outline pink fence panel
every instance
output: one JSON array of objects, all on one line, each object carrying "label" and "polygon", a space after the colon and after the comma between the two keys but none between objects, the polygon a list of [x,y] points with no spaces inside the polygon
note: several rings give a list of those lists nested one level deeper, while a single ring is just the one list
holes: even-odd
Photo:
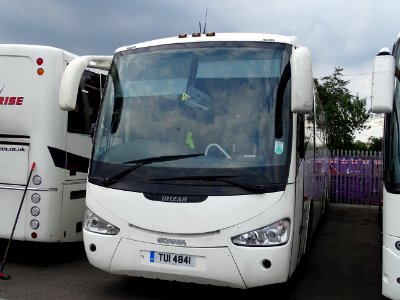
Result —
[{"label": "pink fence panel", "polygon": [[359,153],[342,151],[334,151],[332,156],[331,165],[331,203],[338,203],[368,205],[379,205],[382,198],[382,162],[381,153],[371,152],[363,152]]}]

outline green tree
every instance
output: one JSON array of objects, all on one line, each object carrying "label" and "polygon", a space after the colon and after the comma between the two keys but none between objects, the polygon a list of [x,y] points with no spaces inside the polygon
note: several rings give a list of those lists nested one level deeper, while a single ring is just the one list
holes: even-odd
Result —
[{"label": "green tree", "polygon": [[383,142],[383,138],[382,137],[378,137],[370,136],[368,139],[367,146],[368,144],[368,150],[373,151],[379,152],[382,151]]},{"label": "green tree", "polygon": [[369,150],[368,144],[359,140],[356,140],[353,144],[352,150],[361,151],[365,151]]},{"label": "green tree", "polygon": [[336,66],[332,75],[323,77],[321,80],[315,79],[315,85],[325,111],[326,122],[328,137],[328,146],[332,149],[340,149],[355,150],[354,137],[355,131],[361,131],[369,128],[366,123],[371,114],[366,110],[366,99],[352,95],[347,87],[350,81],[343,79],[342,68]]}]

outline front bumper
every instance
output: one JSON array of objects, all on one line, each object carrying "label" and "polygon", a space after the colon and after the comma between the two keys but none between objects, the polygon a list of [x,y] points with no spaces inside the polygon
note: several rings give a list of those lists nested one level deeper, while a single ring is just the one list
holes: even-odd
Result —
[{"label": "front bumper", "polygon": [[[291,249],[287,244],[282,246],[274,247],[242,247],[233,245],[218,247],[187,247],[164,245],[142,242],[116,236],[105,236],[89,232],[85,230],[84,235],[86,253],[91,264],[110,273],[148,278],[205,284],[210,284],[218,286],[227,286],[237,288],[247,288],[283,282],[288,280]],[[196,256],[195,266],[189,266],[155,263],[150,260],[150,251]]]}]

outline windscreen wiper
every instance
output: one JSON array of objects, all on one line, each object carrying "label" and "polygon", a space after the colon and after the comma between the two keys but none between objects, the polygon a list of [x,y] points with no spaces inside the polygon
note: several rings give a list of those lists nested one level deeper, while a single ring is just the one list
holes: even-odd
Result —
[{"label": "windscreen wiper", "polygon": [[177,160],[194,157],[203,156],[205,153],[195,153],[197,154],[177,155],[169,155],[152,157],[124,162],[123,164],[133,164],[125,169],[112,174],[109,176],[102,178],[101,182],[104,186],[108,186],[112,184],[112,182],[116,181],[120,179],[133,171],[138,168],[145,165],[151,164],[157,162],[163,162]]},{"label": "windscreen wiper", "polygon": [[201,176],[195,176],[175,177],[163,178],[153,179],[150,181],[160,181],[179,180],[183,181],[188,180],[196,180],[213,181],[217,181],[224,182],[243,189],[247,191],[251,192],[255,194],[261,194],[266,192],[266,187],[264,186],[253,185],[242,182],[231,180],[229,179],[232,178],[237,177],[237,175],[217,175],[203,176],[199,175]]}]

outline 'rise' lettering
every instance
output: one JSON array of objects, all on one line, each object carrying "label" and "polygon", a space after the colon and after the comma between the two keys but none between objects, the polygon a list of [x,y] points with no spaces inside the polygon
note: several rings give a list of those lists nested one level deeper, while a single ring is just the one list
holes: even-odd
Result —
[{"label": "'rise' lettering", "polygon": [[0,105],[22,105],[23,103],[24,97],[0,97]]}]

